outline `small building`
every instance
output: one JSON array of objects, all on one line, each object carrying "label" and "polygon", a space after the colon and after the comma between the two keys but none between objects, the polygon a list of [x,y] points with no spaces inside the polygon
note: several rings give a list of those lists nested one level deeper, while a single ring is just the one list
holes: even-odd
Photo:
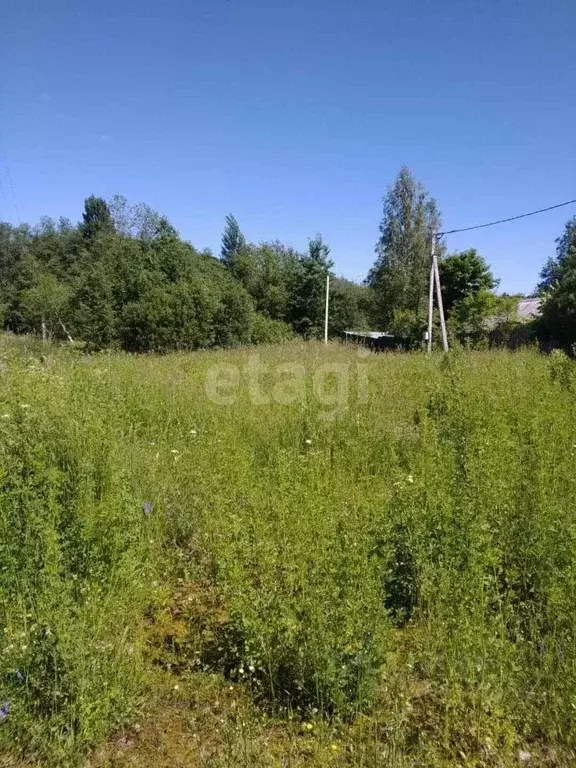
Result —
[{"label": "small building", "polygon": [[375,331],[360,331],[346,330],[344,333],[344,339],[346,343],[352,343],[365,346],[370,349],[375,350],[403,350],[407,348],[407,341],[405,338],[391,334],[387,332]]}]

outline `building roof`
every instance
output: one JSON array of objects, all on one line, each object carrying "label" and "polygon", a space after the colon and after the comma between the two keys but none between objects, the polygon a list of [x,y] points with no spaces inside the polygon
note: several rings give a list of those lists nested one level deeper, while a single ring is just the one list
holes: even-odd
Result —
[{"label": "building roof", "polygon": [[525,299],[520,299],[518,303],[516,314],[519,319],[527,319],[539,315],[541,302],[540,298],[527,298]]},{"label": "building roof", "polygon": [[343,332],[347,335],[351,335],[356,337],[377,339],[384,337],[390,337],[393,335],[387,332],[369,331],[351,331],[347,330]]}]

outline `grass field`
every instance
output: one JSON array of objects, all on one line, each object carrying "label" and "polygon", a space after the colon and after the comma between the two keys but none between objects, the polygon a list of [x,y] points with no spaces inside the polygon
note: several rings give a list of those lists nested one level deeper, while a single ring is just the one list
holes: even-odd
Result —
[{"label": "grass field", "polygon": [[75,350],[44,347],[34,341],[0,338],[0,764],[120,766],[366,766],[573,766],[576,756],[576,376],[574,364],[559,354],[546,358],[533,352],[423,355],[366,355],[349,346],[298,343],[242,350],[142,357],[108,354],[85,357]]}]

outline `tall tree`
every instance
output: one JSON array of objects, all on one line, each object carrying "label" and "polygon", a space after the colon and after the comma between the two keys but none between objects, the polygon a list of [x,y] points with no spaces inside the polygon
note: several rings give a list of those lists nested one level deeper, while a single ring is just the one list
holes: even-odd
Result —
[{"label": "tall tree", "polygon": [[239,223],[232,214],[227,214],[225,220],[225,226],[222,238],[221,257],[226,266],[232,267],[235,259],[242,251],[246,245],[246,241],[240,229]]},{"label": "tall tree", "polygon": [[444,308],[449,314],[455,304],[468,296],[478,293],[483,290],[492,291],[498,284],[484,258],[474,249],[470,249],[452,254],[441,260],[439,266]]},{"label": "tall tree", "polygon": [[328,245],[324,243],[321,234],[317,233],[314,237],[309,240],[308,258],[311,260],[327,273],[331,271],[334,265],[333,261],[330,258],[330,249]]},{"label": "tall tree", "polygon": [[81,230],[85,238],[90,241],[94,239],[99,233],[110,233],[114,232],[114,221],[109,206],[103,198],[92,195],[85,199],[84,205],[83,220],[81,226]]},{"label": "tall tree", "polygon": [[330,248],[323,242],[322,235],[318,234],[310,239],[308,254],[300,258],[300,267],[293,277],[293,282],[291,288],[292,297],[291,306],[291,318],[293,326],[298,333],[310,338],[321,337],[324,320],[325,289],[327,275],[331,274],[333,263],[329,256]]},{"label": "tall tree", "polygon": [[410,314],[418,321],[426,305],[430,245],[433,234],[439,231],[441,221],[435,200],[430,197],[425,187],[415,179],[410,170],[403,166],[394,183],[388,190],[383,202],[383,215],[380,225],[380,237],[376,246],[377,259],[368,276],[367,282],[375,291],[376,324],[384,329],[392,323],[395,313]]}]

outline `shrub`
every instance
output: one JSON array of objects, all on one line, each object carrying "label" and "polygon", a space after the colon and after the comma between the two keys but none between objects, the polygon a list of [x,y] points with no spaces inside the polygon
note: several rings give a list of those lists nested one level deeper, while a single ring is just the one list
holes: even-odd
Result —
[{"label": "shrub", "polygon": [[295,336],[290,325],[284,321],[272,319],[260,313],[255,313],[253,318],[251,340],[253,344],[271,344],[278,343],[289,340]]}]

